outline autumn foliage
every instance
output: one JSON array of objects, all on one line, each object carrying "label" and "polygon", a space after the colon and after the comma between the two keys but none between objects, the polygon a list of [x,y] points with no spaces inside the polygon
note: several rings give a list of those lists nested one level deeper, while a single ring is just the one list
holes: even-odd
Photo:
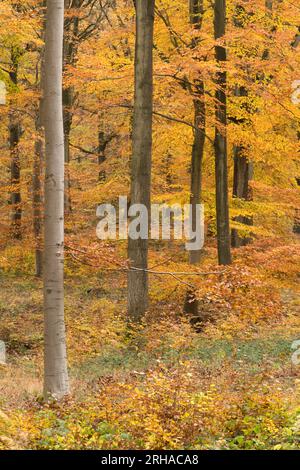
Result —
[{"label": "autumn foliage", "polygon": [[[205,208],[205,242],[198,265],[190,265],[183,241],[149,241],[150,307],[140,323],[131,325],[126,314],[128,256],[126,240],[98,240],[96,234],[96,207],[103,202],[117,204],[119,195],[129,195],[134,77],[135,12],[132,0],[109,1],[100,8],[83,1],[65,10],[65,46],[72,44],[72,54],[64,64],[64,117],[70,123],[65,171],[68,184],[65,229],[65,311],[71,387],[71,395],[60,402],[42,402],[43,353],[42,281],[35,274],[35,250],[43,250],[43,239],[34,230],[35,217],[43,217],[44,160],[40,160],[38,199],[33,182],[37,143],[44,135],[37,123],[41,94],[41,53],[44,46],[42,1],[0,1],[0,80],[7,86],[6,104],[0,105],[0,337],[7,345],[8,365],[0,365],[0,449],[295,449],[300,446],[299,367],[291,361],[291,343],[300,338],[299,311],[299,177],[300,107],[295,101],[295,81],[300,80],[300,11],[296,1],[273,1],[271,11],[264,0],[227,0],[227,34],[216,43],[227,48],[227,120],[230,229],[248,242],[232,250],[232,265],[218,265],[215,195],[214,150],[216,74],[221,66],[216,62],[212,2],[204,0],[201,29],[192,26],[186,0],[157,0],[155,9],[153,146],[152,165],[152,202],[186,204],[190,201],[191,157],[195,131],[195,104],[199,76],[204,84],[205,126],[201,199]],[[246,197],[234,197],[234,152],[238,148],[240,157],[251,163],[253,170]],[[183,312],[188,290],[194,293],[198,303],[197,316]],[[19,179],[11,179],[11,164],[17,157],[20,172]],[[18,130],[17,143],[11,140],[12,127]],[[12,200],[11,194],[19,194],[19,201]],[[241,96],[236,89],[248,91]]]}]

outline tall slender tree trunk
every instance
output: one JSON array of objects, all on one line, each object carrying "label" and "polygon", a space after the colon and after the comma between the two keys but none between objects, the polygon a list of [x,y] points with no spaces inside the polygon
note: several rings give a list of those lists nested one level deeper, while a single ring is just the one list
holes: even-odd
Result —
[{"label": "tall slender tree trunk", "polygon": [[32,187],[33,189],[33,229],[35,241],[35,266],[36,276],[41,277],[43,269],[42,233],[42,204],[43,200],[42,195],[42,177],[44,157],[44,142],[42,136],[42,130],[38,124],[36,124],[36,130],[38,135],[35,142],[35,149],[33,167]]},{"label": "tall slender tree trunk", "polygon": [[[135,0],[136,12],[136,35],[135,58],[135,90],[133,120],[133,148],[131,164],[131,204],[144,204],[150,214],[151,194],[151,173],[152,137],[153,91],[153,42],[154,10],[155,0]],[[148,306],[148,240],[142,239],[133,240],[129,237],[128,246],[128,256],[131,268],[137,268],[141,271],[130,270],[128,274],[128,315],[132,320],[137,321],[142,317]]]},{"label": "tall slender tree trunk", "polygon": [[[73,118],[74,92],[74,88],[71,84],[63,87],[63,111],[64,133],[65,170],[65,213],[67,214],[71,212],[72,208],[70,190],[71,192],[71,186],[69,165],[70,161],[70,136]],[[77,11],[71,20],[67,18],[67,21],[65,29],[64,46],[63,47],[64,59],[63,63],[65,68],[70,65],[74,65],[76,59],[77,45],[79,26],[79,17]],[[74,9],[78,9],[83,2],[79,0],[65,0],[65,9],[73,8]]]},{"label": "tall slender tree trunk", "polygon": [[[194,233],[197,228],[196,222],[197,218],[196,214],[198,205],[202,203],[202,165],[204,152],[205,138],[205,114],[204,91],[204,83],[201,81],[197,83],[197,93],[199,97],[194,99],[194,124],[195,128],[194,135],[194,139],[192,149],[191,172],[191,192],[190,201],[192,213],[192,227]],[[186,296],[184,306],[184,312],[195,318],[198,318],[198,301],[196,297],[196,293],[193,290],[189,289]],[[201,250],[189,251],[189,263],[193,265],[200,263],[201,254]]]},{"label": "tall slender tree trunk", "polygon": [[[216,114],[215,145],[215,167],[216,189],[216,208],[217,230],[218,252],[218,258],[219,264],[226,265],[231,263],[231,254],[229,224],[228,186],[227,149],[227,101],[226,97],[227,77],[226,71],[222,69],[226,62],[226,48],[222,43],[215,46],[215,52],[217,63],[219,69],[216,80]],[[215,39],[219,40],[224,37],[226,29],[226,0],[215,0],[214,11],[214,27]]]},{"label": "tall slender tree trunk", "polygon": [[[293,232],[297,234],[300,234],[300,209],[296,207],[295,212],[295,214],[293,228]],[[300,43],[300,26],[298,26],[298,30],[291,45],[293,49],[297,49]],[[296,180],[297,186],[300,186],[300,176],[296,176]],[[300,140],[300,130],[298,130],[297,133],[297,138],[299,142]]]},{"label": "tall slender tree trunk", "polygon": [[[234,162],[233,175],[233,198],[236,198],[248,201],[252,199],[252,193],[249,184],[253,176],[253,163],[248,160],[246,153],[245,155],[246,149],[240,145],[234,145],[233,150],[233,158]],[[237,248],[241,246],[244,246],[251,242],[251,237],[247,237],[241,236],[240,231],[235,228],[231,230],[231,244],[233,248]],[[247,16],[245,8],[241,4],[237,4],[235,8],[235,13],[233,17],[233,22],[236,27],[244,28],[245,20]],[[236,85],[234,92],[234,97],[248,97],[248,90],[243,86]],[[234,220],[245,225],[253,225],[253,221],[252,217],[241,216],[237,216]],[[238,122],[242,124],[244,120],[240,119]]]},{"label": "tall slender tree trunk", "polygon": [[[43,272],[43,260],[42,237],[42,229],[43,225],[42,216],[42,212],[43,198],[42,189],[43,167],[45,158],[44,139],[44,132],[42,120],[43,106],[43,97],[41,96],[39,100],[35,125],[37,137],[36,138],[34,150],[33,172],[32,181],[33,203],[33,231],[35,242],[35,273],[37,277],[41,277]],[[42,47],[40,54],[40,76],[39,89],[41,93],[43,89],[44,63],[44,47]],[[41,32],[41,37],[45,40],[45,16],[43,22]],[[41,5],[43,9],[43,16],[46,5],[46,0],[43,0]]]},{"label": "tall slender tree trunk", "polygon": [[45,128],[46,152],[45,196],[44,265],[44,312],[45,318],[44,323],[45,327],[44,348],[44,397],[54,396],[58,399],[69,393],[64,314],[64,143],[62,97],[62,85],[64,6],[64,0],[47,0],[45,52],[44,111],[43,118]]},{"label": "tall slender tree trunk", "polygon": [[[245,154],[245,147],[238,145],[234,145],[233,152],[234,163],[233,186],[233,198],[238,198],[242,200],[248,201],[252,200],[252,193],[249,184],[253,176],[253,163],[249,161]],[[236,248],[247,245],[252,241],[251,237],[247,237],[241,236],[238,229],[231,229],[231,243],[232,247]],[[236,216],[234,220],[245,225],[253,226],[253,221],[252,217],[244,216]],[[245,88],[236,86],[235,96],[247,96],[248,94]]]},{"label": "tall slender tree trunk", "polygon": [[[12,187],[11,194],[11,234],[14,239],[22,239],[21,224],[22,218],[21,195],[21,177],[20,158],[19,145],[21,133],[21,128],[20,119],[17,111],[11,108],[9,115],[9,145],[11,157],[11,183]],[[12,68],[10,74],[10,79],[14,87],[17,87],[18,83],[18,71],[19,53],[17,49],[12,48],[11,54]]]},{"label": "tall slender tree trunk", "polygon": [[[192,149],[190,190],[191,194],[190,198],[190,202],[192,210],[192,228],[195,233],[196,227],[196,215],[197,207],[202,201],[202,169],[205,141],[206,111],[204,96],[204,83],[201,78],[194,81],[194,96],[193,100],[194,112],[194,133]],[[201,30],[204,12],[203,5],[203,0],[189,0],[190,21],[195,30]],[[198,313],[198,303],[195,292],[190,289],[187,293],[184,305],[184,311],[192,316],[197,317]],[[201,250],[189,251],[189,263],[193,265],[200,263],[201,254]],[[197,40],[193,40],[193,47],[197,46]]]},{"label": "tall slender tree trunk", "polygon": [[[193,103],[194,107],[194,124],[195,128],[194,133],[194,138],[192,148],[191,171],[191,181],[190,186],[191,194],[190,203],[192,207],[192,227],[194,232],[196,229],[196,217],[197,205],[201,203],[202,181],[202,165],[204,152],[205,140],[206,110],[204,98],[204,82],[200,79],[195,80],[194,86],[195,87]],[[190,22],[196,30],[200,30],[202,25],[204,11],[203,6],[203,0],[190,0]],[[200,261],[201,250],[189,251],[189,258],[190,264],[198,264]],[[194,43],[194,47],[197,47],[197,39]]]}]

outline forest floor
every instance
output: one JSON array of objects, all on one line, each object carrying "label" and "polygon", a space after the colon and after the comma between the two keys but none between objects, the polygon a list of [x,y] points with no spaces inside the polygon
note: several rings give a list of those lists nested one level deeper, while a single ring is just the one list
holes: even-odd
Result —
[{"label": "forest floor", "polygon": [[[202,449],[293,449],[300,446],[300,367],[292,362],[292,343],[300,337],[299,306],[299,243],[292,239],[289,244],[270,241],[260,242],[234,252],[235,264],[224,273],[191,281],[197,283],[200,309],[205,319],[200,331],[195,331],[181,311],[187,286],[171,277],[154,277],[151,284],[151,308],[143,324],[130,330],[126,321],[126,280],[123,273],[113,274],[67,262],[65,305],[72,395],[62,403],[42,404],[42,358],[43,340],[42,283],[30,273],[31,260],[23,253],[13,267],[5,265],[0,273],[0,338],[7,344],[8,364],[0,367],[0,448],[63,449],[73,448]],[[203,272],[212,268],[215,251],[207,248],[201,267]],[[170,258],[163,270],[176,271],[189,269],[184,260],[173,264]],[[153,253],[153,264],[157,264],[162,253]]]}]

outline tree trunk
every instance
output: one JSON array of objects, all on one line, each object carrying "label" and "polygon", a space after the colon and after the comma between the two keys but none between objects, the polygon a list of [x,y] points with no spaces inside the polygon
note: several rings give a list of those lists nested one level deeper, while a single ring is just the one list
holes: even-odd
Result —
[{"label": "tree trunk", "polygon": [[[293,229],[293,233],[300,234],[300,209],[296,208],[295,216],[294,220]],[[300,25],[298,28],[298,31],[292,43],[292,48],[296,50],[300,43]],[[300,176],[296,177],[296,182],[299,187],[300,185]],[[297,132],[297,138],[299,142],[300,140],[300,131]]]},{"label": "tree trunk", "polygon": [[[38,122],[36,124],[36,129],[38,136],[35,142],[35,150],[33,168],[32,189],[33,187],[33,229],[35,241],[35,271],[37,277],[41,277],[43,269],[43,257],[42,242],[41,238],[42,232],[42,186],[41,182],[42,178],[42,169],[44,158],[44,144],[43,139],[41,134],[42,130]],[[39,120],[39,116],[37,120]]]},{"label": "tree trunk", "polygon": [[[11,109],[9,115],[9,145],[11,157],[11,186],[12,184],[11,198],[10,202],[12,207],[11,216],[11,234],[14,239],[22,239],[21,224],[22,216],[20,179],[21,175],[20,166],[20,162],[19,145],[21,133],[21,125],[17,111]],[[11,52],[12,68],[10,74],[10,79],[15,87],[17,87],[18,81],[18,70],[19,52],[13,48]]]},{"label": "tree trunk", "polygon": [[[233,151],[234,163],[233,188],[233,197],[248,201],[252,200],[252,195],[249,184],[253,175],[253,163],[249,161],[244,153],[245,149],[238,145],[234,145]],[[238,229],[232,229],[231,234],[231,244],[234,249],[251,243],[251,237],[241,237]],[[245,225],[253,226],[253,221],[252,217],[242,216],[236,216],[234,220]],[[236,87],[235,96],[247,96],[247,90],[242,87]]]},{"label": "tree trunk", "polygon": [[[153,42],[154,8],[155,0],[136,0],[135,4],[136,10],[136,35],[135,58],[135,91],[133,119],[133,148],[131,164],[131,204],[144,204],[150,214],[151,188],[151,172],[152,136],[153,90]],[[128,316],[134,321],[140,320],[148,306],[148,255],[148,240],[142,239],[132,240],[129,236],[128,247],[128,256],[131,267],[141,269],[141,271],[130,270],[128,274]]]},{"label": "tree trunk", "polygon": [[[196,217],[197,205],[201,203],[202,199],[201,195],[202,191],[202,165],[204,152],[205,140],[206,110],[204,98],[204,83],[201,79],[194,82],[195,87],[193,103],[194,109],[194,138],[192,147],[191,174],[190,190],[191,194],[190,198],[190,202],[192,209],[192,230],[196,231]],[[200,30],[202,25],[203,17],[203,0],[190,0],[189,6],[190,12],[190,22],[196,30]],[[198,303],[195,292],[188,290],[184,305],[184,311],[194,317],[198,317]],[[193,265],[200,263],[201,250],[189,251],[189,263]],[[193,47],[197,47],[197,40],[193,40]]]},{"label": "tree trunk", "polygon": [[[247,156],[241,155],[244,149],[236,145],[234,148],[234,172],[233,193],[233,197],[248,201],[252,200],[252,194],[249,185],[250,180],[251,182],[253,171],[253,164],[247,160]],[[231,241],[232,247],[237,248],[251,243],[252,239],[251,237],[244,237],[240,236],[238,229],[232,229],[231,234]],[[234,220],[245,225],[253,226],[253,221],[252,217],[242,216],[236,216]]]},{"label": "tree trunk", "polygon": [[64,314],[64,174],[64,143],[62,97],[62,85],[64,6],[64,0],[47,0],[45,55],[44,106],[43,118],[45,129],[46,152],[45,199],[44,262],[44,312],[45,316],[44,361],[44,397],[54,396],[58,399],[69,393]]},{"label": "tree trunk", "polygon": [[167,188],[169,188],[173,183],[172,164],[173,159],[169,149],[164,157],[164,169],[165,183]]},{"label": "tree trunk", "polygon": [[[73,112],[72,110],[74,102],[74,86],[63,86],[63,111],[64,133],[65,172],[65,211],[66,215],[72,211],[70,189],[71,187],[69,166],[70,160],[70,135],[73,117]],[[78,12],[76,12],[72,18],[67,18],[67,21],[65,25],[65,33],[63,49],[64,57],[63,63],[65,68],[70,65],[74,65],[76,60],[77,44],[79,25],[79,21]],[[65,0],[64,4],[66,10],[70,8],[77,9],[82,5],[82,1],[78,0],[71,1],[69,0]]]},{"label": "tree trunk", "polygon": [[[192,209],[192,228],[194,232],[196,229],[196,216],[197,206],[201,203],[202,199],[201,195],[202,191],[202,166],[205,141],[205,105],[203,99],[204,86],[202,82],[197,85],[197,91],[203,100],[197,99],[194,100],[194,125],[198,128],[194,132],[194,139],[192,149],[191,172],[191,193],[190,202]],[[201,250],[189,251],[189,258],[190,264],[199,264],[200,258]]]},{"label": "tree trunk", "polygon": [[98,177],[100,182],[104,182],[106,179],[106,171],[107,170],[103,169],[103,164],[105,164],[106,160],[106,148],[110,140],[110,137],[106,135],[105,130],[105,125],[103,113],[100,113],[99,119],[98,138],[98,149],[97,147],[98,158],[99,172]]},{"label": "tree trunk", "polygon": [[[45,158],[44,139],[44,133],[42,120],[43,106],[43,99],[41,95],[39,101],[35,125],[37,137],[35,143],[33,169],[32,187],[33,197],[33,230],[35,242],[35,273],[37,277],[41,277],[43,273],[43,260],[42,237],[42,228],[43,224],[42,219],[42,209],[43,201],[42,188],[43,166]],[[43,89],[44,65],[44,47],[42,47],[40,55],[40,76],[39,89],[41,93]],[[43,22],[41,32],[41,37],[45,39],[45,19],[43,16]],[[43,0],[42,5],[44,10],[46,6],[46,0]]]},{"label": "tree trunk", "polygon": [[[245,148],[239,145],[234,145],[233,150],[234,168],[233,173],[233,198],[237,198],[249,201],[252,200],[252,195],[250,190],[249,183],[253,175],[253,163],[248,160],[245,154]],[[231,229],[231,247],[236,248],[246,245],[252,241],[251,237],[242,237],[238,229]],[[237,4],[235,8],[235,13],[233,17],[233,22],[236,27],[244,28],[245,19],[248,17],[245,9],[242,4]],[[234,93],[234,97],[248,97],[248,90],[243,86],[236,85]],[[253,221],[252,217],[247,217],[239,216],[234,218],[235,221],[247,225],[253,225]],[[246,120],[240,119],[235,121],[241,124]]]},{"label": "tree trunk", "polygon": [[68,214],[72,211],[71,202],[70,188],[71,188],[69,167],[70,159],[70,135],[72,123],[72,113],[71,109],[73,105],[73,87],[68,87],[63,89],[63,111],[64,133],[64,157],[66,166],[65,171],[65,192],[64,199],[65,213]]},{"label": "tree trunk", "polygon": [[[218,252],[218,258],[219,264],[226,265],[231,263],[230,235],[229,228],[228,182],[227,155],[227,101],[226,96],[227,76],[226,72],[221,68],[225,65],[226,59],[226,50],[224,45],[217,44],[215,48],[215,53],[218,66],[220,70],[217,72],[216,83],[216,114],[215,145],[215,167],[216,189],[216,208],[217,230]],[[215,39],[218,40],[224,37],[226,28],[226,0],[215,0],[214,11],[214,25]]]},{"label": "tree trunk", "polygon": [[[293,233],[298,234],[300,234],[300,209],[296,208],[295,216],[294,220],[293,229]],[[298,186],[300,186],[300,177],[297,177],[296,180]]]},{"label": "tree trunk", "polygon": [[[202,166],[204,151],[205,139],[206,111],[204,97],[204,84],[202,80],[195,80],[194,86],[195,87],[193,103],[194,107],[194,124],[195,128],[194,133],[194,139],[192,149],[191,172],[191,181],[190,188],[191,192],[190,203],[192,207],[192,228],[194,232],[196,228],[196,215],[197,205],[201,203],[202,179]],[[204,11],[203,6],[203,0],[190,0],[189,8],[190,10],[190,21],[195,30],[200,30],[202,25]],[[201,250],[189,251],[189,256],[190,264],[198,264],[200,261]],[[198,42],[196,38],[193,42],[193,47],[197,46]]]}]

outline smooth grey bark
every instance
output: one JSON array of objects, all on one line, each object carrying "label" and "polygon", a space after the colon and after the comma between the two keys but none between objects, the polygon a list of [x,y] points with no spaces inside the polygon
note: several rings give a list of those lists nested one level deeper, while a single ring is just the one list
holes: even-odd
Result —
[{"label": "smooth grey bark", "polygon": [[[135,0],[136,16],[135,74],[135,87],[133,121],[133,130],[132,143],[133,147],[131,163],[131,204],[144,204],[150,214],[151,188],[152,129],[153,101],[153,36],[155,0]],[[131,320],[138,321],[142,318],[148,306],[148,239],[142,239],[132,240],[129,236],[128,247],[128,256],[131,268],[138,268],[139,271],[131,269],[128,273],[128,315]]]},{"label": "smooth grey bark", "polygon": [[[227,80],[227,75],[224,66],[226,62],[226,49],[224,45],[220,44],[215,46],[215,54],[219,70],[216,77],[216,106],[215,115],[216,119],[215,132],[215,140],[214,144],[215,150],[215,169],[216,191],[216,210],[217,228],[218,258],[219,264],[226,265],[231,263],[231,252],[230,241],[229,218],[228,189],[227,147],[227,100],[226,96]],[[226,0],[215,0],[214,9],[214,31],[215,39],[218,40],[224,37],[226,29]]]},{"label": "smooth grey bark", "polygon": [[44,234],[44,326],[45,330],[44,343],[44,398],[53,397],[60,399],[69,392],[64,314],[64,143],[62,97],[63,37],[64,13],[64,0],[47,0],[45,51],[44,107],[43,112],[43,120],[45,128],[46,151],[45,172],[45,211]]}]

